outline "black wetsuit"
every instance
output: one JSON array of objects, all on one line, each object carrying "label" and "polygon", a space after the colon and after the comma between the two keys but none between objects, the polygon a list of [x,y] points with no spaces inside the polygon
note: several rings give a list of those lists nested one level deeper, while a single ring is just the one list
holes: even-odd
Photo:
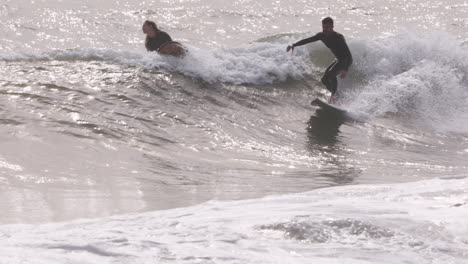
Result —
[{"label": "black wetsuit", "polygon": [[160,47],[164,45],[166,43],[172,41],[171,37],[166,32],[162,31],[158,31],[155,37],[150,37],[148,36],[146,37],[145,46],[148,51],[158,51]]},{"label": "black wetsuit", "polygon": [[299,46],[320,40],[330,49],[337,59],[331,64],[327,68],[321,80],[328,90],[334,95],[337,90],[337,80],[336,76],[343,70],[349,71],[348,69],[352,63],[353,59],[350,51],[342,34],[333,31],[329,33],[319,32],[315,36],[305,39],[304,39],[292,45]]}]

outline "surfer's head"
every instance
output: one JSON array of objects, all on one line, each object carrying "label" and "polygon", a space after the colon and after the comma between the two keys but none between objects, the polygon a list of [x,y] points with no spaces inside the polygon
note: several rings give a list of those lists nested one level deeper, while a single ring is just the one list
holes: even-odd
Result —
[{"label": "surfer's head", "polygon": [[156,23],[152,21],[146,20],[143,25],[142,27],[143,33],[148,34],[146,35],[154,36],[158,30]]},{"label": "surfer's head", "polygon": [[333,32],[334,24],[334,22],[332,18],[331,17],[327,17],[322,20],[322,29],[324,33],[329,33]]}]

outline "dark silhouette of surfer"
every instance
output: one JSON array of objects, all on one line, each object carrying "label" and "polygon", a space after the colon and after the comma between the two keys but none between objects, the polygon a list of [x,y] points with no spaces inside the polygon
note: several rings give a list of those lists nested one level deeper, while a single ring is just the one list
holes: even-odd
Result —
[{"label": "dark silhouette of surfer", "polygon": [[345,78],[347,76],[348,70],[353,61],[351,53],[342,34],[334,31],[334,22],[332,18],[327,17],[322,20],[322,31],[311,37],[307,38],[288,46],[286,52],[293,51],[295,47],[320,40],[330,49],[337,59],[328,66],[321,80],[322,82],[331,93],[329,103],[334,103],[336,99],[337,88],[338,84],[336,77],[339,73],[341,78]]}]

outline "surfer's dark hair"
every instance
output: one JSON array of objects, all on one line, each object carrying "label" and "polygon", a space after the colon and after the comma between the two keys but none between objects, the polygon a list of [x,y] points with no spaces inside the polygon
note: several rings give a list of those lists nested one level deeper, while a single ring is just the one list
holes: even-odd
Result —
[{"label": "surfer's dark hair", "polygon": [[148,20],[147,20],[143,23],[149,25],[156,31],[158,31],[158,29],[156,23],[152,21]]},{"label": "surfer's dark hair", "polygon": [[326,24],[333,25],[334,23],[333,19],[331,17],[327,17],[322,20],[322,24]]}]

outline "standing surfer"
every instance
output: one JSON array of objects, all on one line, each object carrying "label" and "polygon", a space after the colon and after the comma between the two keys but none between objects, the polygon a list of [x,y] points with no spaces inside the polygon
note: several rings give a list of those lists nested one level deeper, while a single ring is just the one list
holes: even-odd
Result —
[{"label": "standing surfer", "polygon": [[345,78],[348,72],[348,70],[353,61],[351,53],[342,34],[334,31],[334,22],[331,17],[327,17],[322,20],[322,31],[311,37],[307,38],[288,46],[286,51],[294,50],[295,47],[320,40],[330,49],[336,58],[337,59],[328,66],[321,80],[322,82],[331,93],[331,96],[329,102],[334,103],[336,99],[337,86],[338,84],[336,77],[339,73],[341,78]]}]

